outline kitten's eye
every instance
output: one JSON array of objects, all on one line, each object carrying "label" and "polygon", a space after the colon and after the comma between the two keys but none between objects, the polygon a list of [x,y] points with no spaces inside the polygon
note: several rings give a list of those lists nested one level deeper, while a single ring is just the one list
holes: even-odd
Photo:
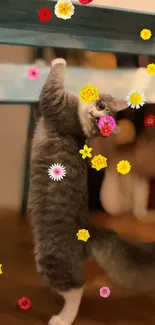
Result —
[{"label": "kitten's eye", "polygon": [[106,105],[102,102],[101,102],[98,107],[98,110],[104,110],[106,107]]}]

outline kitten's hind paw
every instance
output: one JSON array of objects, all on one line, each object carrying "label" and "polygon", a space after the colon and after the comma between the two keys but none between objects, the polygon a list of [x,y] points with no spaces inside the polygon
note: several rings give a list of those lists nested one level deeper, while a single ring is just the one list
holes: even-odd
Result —
[{"label": "kitten's hind paw", "polygon": [[59,316],[53,316],[50,320],[48,324],[49,325],[69,325],[65,323],[64,323]]},{"label": "kitten's hind paw", "polygon": [[57,58],[51,61],[51,65],[52,67],[57,64],[61,64],[66,65],[66,61],[62,58]]}]

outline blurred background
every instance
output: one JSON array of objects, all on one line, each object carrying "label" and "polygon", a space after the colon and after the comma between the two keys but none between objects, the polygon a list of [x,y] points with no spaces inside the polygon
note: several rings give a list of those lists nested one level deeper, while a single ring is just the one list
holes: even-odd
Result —
[{"label": "blurred background", "polygon": [[[26,159],[25,155],[27,143],[27,135],[30,116],[30,107],[27,105],[0,105],[0,148],[1,152],[0,169],[0,206],[6,208],[10,208],[17,211],[21,210],[24,182],[25,160]],[[59,57],[65,58],[69,66],[86,67],[101,69],[116,69],[117,67],[128,68],[145,67],[150,63],[154,62],[155,58],[141,55],[132,55],[94,52],[79,50],[72,50],[44,48],[35,48],[22,46],[0,45],[0,63],[29,64],[33,64],[39,60],[39,63],[45,65],[49,65],[52,59]],[[155,11],[155,4],[154,0],[141,1],[127,0],[95,0],[95,4],[133,9],[137,9],[143,11]],[[91,200],[94,208],[99,204],[97,196],[93,195],[94,201]],[[137,119],[134,115],[134,121],[137,131],[139,126],[138,123],[140,117],[139,114]],[[143,115],[143,110],[142,108],[140,114]],[[101,182],[100,179],[95,182]],[[148,28],[148,26],[144,26],[144,28]],[[120,119],[122,116],[120,113]],[[129,116],[125,118],[131,118]]]},{"label": "blurred background", "polygon": [[[30,112],[30,107],[27,105],[0,105],[0,139],[1,157],[0,180],[1,178],[0,187],[0,206],[6,208],[11,208],[14,210],[19,211],[21,207],[21,203],[23,192],[23,188],[25,164],[25,154],[27,139],[27,134]],[[148,63],[152,62],[153,58],[148,56],[142,56],[107,53],[85,51],[81,50],[72,50],[44,48],[35,48],[20,46],[0,45],[0,63],[31,64],[38,63],[44,65],[49,65],[52,59],[59,57],[65,58],[69,66],[88,67],[99,69],[115,69],[118,67],[126,68],[139,67],[146,67]],[[95,209],[98,202],[98,197],[94,198],[93,206]]]},{"label": "blurred background", "polygon": [[[48,292],[40,276],[36,271],[32,254],[32,241],[30,233],[30,228],[27,224],[27,220],[18,223],[18,215],[24,217],[28,187],[28,164],[32,132],[30,132],[31,107],[27,105],[17,105],[13,104],[0,104],[0,220],[1,224],[0,231],[0,261],[3,265],[3,271],[4,275],[1,282],[0,300],[1,306],[0,316],[1,324],[8,325],[21,325],[36,324],[41,325],[46,323],[49,316],[60,309],[61,302]],[[97,265],[89,261],[86,272],[88,283],[78,324],[87,325],[107,324],[116,325],[149,325],[155,323],[154,302],[155,304],[154,294],[131,297],[121,288],[109,281]],[[119,68],[125,68],[129,69],[141,67],[145,67],[150,63],[155,62],[155,56],[134,55],[92,52],[88,51],[48,48],[40,48],[20,46],[0,45],[0,64],[17,64],[40,65],[49,65],[52,59],[59,57],[65,58],[68,65],[77,67],[94,68],[100,70],[113,70]],[[97,226],[106,226],[112,228],[125,237],[136,240],[155,241],[155,226],[143,224],[131,216],[127,218],[121,217],[112,218],[102,213],[96,211],[91,215]],[[155,0],[94,0],[95,4],[104,5],[155,12]],[[99,190],[103,175],[103,171],[97,172],[90,167],[89,188],[90,207],[95,210],[101,208],[99,201]],[[148,104],[139,110],[132,110],[133,114],[120,112],[118,116],[119,120],[124,118],[134,122],[137,134],[141,132],[145,110],[152,112],[155,108],[155,104]],[[31,310],[25,313],[16,307],[18,299],[24,295],[34,301]],[[104,285],[108,286],[112,293],[110,299],[104,300],[104,304],[99,295],[99,288]],[[11,80],[12,85],[11,94],[14,90],[14,85],[18,79],[17,75],[15,80]],[[0,86],[0,97],[3,97],[3,80]],[[142,81],[140,76],[137,82]]]}]

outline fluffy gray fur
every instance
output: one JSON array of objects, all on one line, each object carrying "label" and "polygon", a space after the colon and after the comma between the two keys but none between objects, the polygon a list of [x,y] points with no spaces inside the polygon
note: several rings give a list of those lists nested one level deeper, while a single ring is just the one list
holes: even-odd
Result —
[{"label": "fluffy gray fur", "polygon": [[[85,283],[84,274],[84,263],[87,257],[93,256],[112,280],[129,288],[136,288],[139,290],[153,289],[155,282],[155,243],[141,243],[131,242],[121,237],[111,229],[97,229],[92,225],[89,217],[88,204],[87,177],[87,161],[80,156],[79,151],[85,143],[87,137],[95,136],[98,131],[96,120],[97,115],[96,110],[99,112],[98,117],[105,114],[104,111],[105,107],[94,106],[90,105],[82,104],[77,96],[71,95],[64,91],[65,62],[61,59],[54,61],[49,75],[41,93],[40,100],[40,110],[42,115],[38,120],[33,140],[31,160],[30,186],[28,206],[33,232],[35,251],[35,257],[38,271],[42,273],[48,280],[53,289],[59,292],[66,292],[71,289],[80,288]],[[60,181],[54,181],[49,178],[48,173],[48,168],[55,163],[59,163],[65,166],[66,170],[66,176]],[[78,240],[76,234],[78,230],[83,228],[88,230],[90,234],[90,238],[85,242]],[[107,100],[102,96],[107,105],[114,99]]]}]

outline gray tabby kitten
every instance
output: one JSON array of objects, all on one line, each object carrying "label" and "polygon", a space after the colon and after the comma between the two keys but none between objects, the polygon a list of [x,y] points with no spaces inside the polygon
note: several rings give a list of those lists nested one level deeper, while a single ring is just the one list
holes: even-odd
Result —
[{"label": "gray tabby kitten", "polygon": [[[112,280],[129,287],[136,287],[141,290],[152,289],[155,283],[155,244],[133,243],[122,238],[111,229],[96,229],[89,219],[88,202],[87,179],[87,161],[82,159],[79,151],[83,146],[86,139],[99,133],[95,119],[105,114],[108,107],[114,110],[125,108],[126,103],[118,102],[110,97],[103,96],[101,101],[89,105],[82,102],[78,97],[66,93],[64,89],[65,63],[64,59],[57,59],[52,62],[52,67],[40,97],[40,111],[42,116],[38,120],[33,140],[31,162],[30,187],[28,208],[33,230],[37,270],[47,278],[51,287],[64,298],[65,304],[59,315],[51,317],[49,325],[71,325],[76,317],[82,296],[85,281],[84,274],[84,262],[89,256],[93,256]],[[48,168],[55,163],[60,163],[66,167],[66,176],[60,182],[49,179]],[[90,237],[87,242],[79,241],[76,235],[79,229],[85,229],[89,231]]]}]

